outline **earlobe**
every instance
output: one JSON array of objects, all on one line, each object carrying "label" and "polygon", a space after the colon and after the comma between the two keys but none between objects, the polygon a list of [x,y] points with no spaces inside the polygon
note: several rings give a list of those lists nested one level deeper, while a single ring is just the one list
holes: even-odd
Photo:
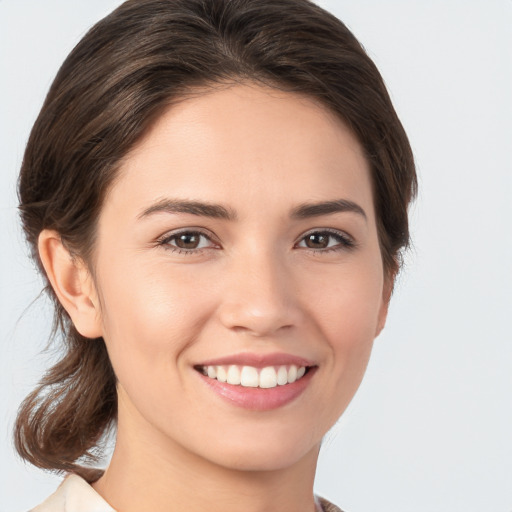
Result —
[{"label": "earlobe", "polygon": [[97,338],[102,336],[101,319],[97,294],[91,275],[83,261],[73,257],[63,243],[59,233],[52,230],[44,230],[39,234],[38,249],[41,260],[51,285],[58,299],[69,315],[75,327],[82,336],[89,338]]}]

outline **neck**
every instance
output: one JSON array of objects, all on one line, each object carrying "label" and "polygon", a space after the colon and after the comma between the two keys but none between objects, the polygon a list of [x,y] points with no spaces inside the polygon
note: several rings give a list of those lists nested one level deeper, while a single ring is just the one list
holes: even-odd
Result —
[{"label": "neck", "polygon": [[155,438],[142,437],[139,430],[137,436],[132,436],[119,427],[116,445],[110,465],[102,477],[92,486],[118,512],[133,512],[143,510],[155,512],[175,512],[186,510],[190,512],[240,512],[314,512],[313,484],[319,447],[316,447],[290,466],[263,470],[257,468],[249,470],[222,466],[191,453],[182,447],[174,445],[168,440],[157,442]]}]

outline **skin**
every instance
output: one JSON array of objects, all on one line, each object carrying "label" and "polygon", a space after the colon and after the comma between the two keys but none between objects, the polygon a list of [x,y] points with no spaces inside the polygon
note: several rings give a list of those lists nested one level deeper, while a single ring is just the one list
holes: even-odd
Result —
[{"label": "skin", "polygon": [[[166,111],[136,148],[125,159],[118,178],[108,194],[99,219],[92,275],[83,264],[69,258],[56,233],[45,231],[40,238],[40,252],[51,282],[80,332],[89,337],[103,336],[118,380],[119,414],[117,443],[109,469],[93,487],[118,511],[152,510],[156,512],[180,510],[313,511],[313,475],[322,438],[349,404],[363,377],[374,339],[384,326],[391,286],[384,274],[377,233],[369,168],[358,141],[340,120],[309,98],[248,84],[220,88],[188,99]],[[279,352],[311,360],[317,368],[303,394],[286,405],[267,411],[246,410],[223,399],[206,386],[193,366],[207,360],[243,353],[262,355]],[[237,219],[153,210],[164,200],[184,200],[220,204]],[[341,200],[353,202],[365,212],[341,211],[300,218],[290,216],[299,205]],[[203,232],[198,248],[178,251],[172,235],[182,229]],[[339,237],[324,234],[321,240],[329,245],[309,247],[304,235],[332,230],[353,242],[349,247]]]}]

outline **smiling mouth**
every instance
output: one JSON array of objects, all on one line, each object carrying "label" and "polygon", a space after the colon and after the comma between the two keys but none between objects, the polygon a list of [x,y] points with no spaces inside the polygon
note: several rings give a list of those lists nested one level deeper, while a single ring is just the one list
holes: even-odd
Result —
[{"label": "smiling mouth", "polygon": [[268,389],[291,384],[299,380],[307,374],[311,367],[306,366],[288,365],[270,366],[259,368],[251,366],[227,365],[209,365],[207,366],[194,366],[196,370],[207,377],[231,385],[244,387]]}]

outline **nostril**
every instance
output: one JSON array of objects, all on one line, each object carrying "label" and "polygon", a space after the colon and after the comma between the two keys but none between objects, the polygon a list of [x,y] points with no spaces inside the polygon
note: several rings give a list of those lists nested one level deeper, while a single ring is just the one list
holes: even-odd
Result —
[{"label": "nostril", "polygon": [[255,337],[263,337],[269,334],[279,331],[291,329],[293,326],[290,324],[285,325],[281,325],[277,327],[270,327],[263,322],[255,322],[252,327],[239,325],[235,325],[229,328],[234,332],[242,334],[248,334]]}]

